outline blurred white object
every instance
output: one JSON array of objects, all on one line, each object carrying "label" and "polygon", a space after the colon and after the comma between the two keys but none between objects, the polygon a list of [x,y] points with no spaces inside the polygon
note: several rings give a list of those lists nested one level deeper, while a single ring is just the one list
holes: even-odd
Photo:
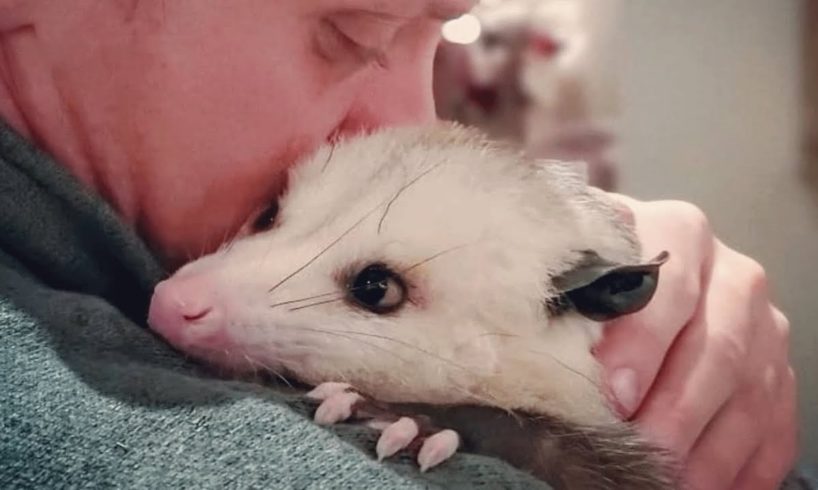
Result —
[{"label": "blurred white object", "polygon": [[471,44],[479,38],[481,31],[481,25],[479,20],[472,14],[465,14],[457,18],[450,20],[443,24],[442,29],[442,36],[446,41],[458,44]]},{"label": "blurred white object", "polygon": [[621,0],[484,0],[470,12],[469,23],[479,23],[477,29],[469,26],[470,32],[479,31],[476,40],[464,35],[457,39],[469,39],[470,43],[454,44],[450,39],[453,35],[445,30],[437,65],[435,86],[439,115],[480,127],[493,136],[517,142],[535,156],[588,161],[590,175],[605,175],[598,180],[601,186],[613,185],[612,156],[616,116],[618,111],[616,65],[621,59],[616,28]]}]

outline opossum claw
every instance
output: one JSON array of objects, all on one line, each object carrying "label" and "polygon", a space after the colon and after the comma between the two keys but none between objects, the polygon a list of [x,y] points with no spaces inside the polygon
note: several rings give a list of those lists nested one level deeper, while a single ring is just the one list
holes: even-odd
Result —
[{"label": "opossum claw", "polygon": [[325,400],[331,396],[340,393],[351,391],[351,387],[349,384],[340,382],[325,382],[320,384],[306,394],[305,397],[321,401]]},{"label": "opossum claw", "polygon": [[417,459],[422,473],[450,458],[457,450],[460,444],[460,438],[456,431],[446,429],[427,438],[423,443]]},{"label": "opossum claw", "polygon": [[354,392],[341,391],[330,395],[321,402],[315,413],[314,418],[315,422],[320,425],[331,425],[349,419],[353,414],[353,406],[363,398],[360,395]]},{"label": "opossum claw", "polygon": [[391,424],[382,430],[376,446],[376,453],[379,461],[391,456],[410,445],[418,435],[420,431],[418,424],[414,419],[407,417],[402,417],[398,421]]}]

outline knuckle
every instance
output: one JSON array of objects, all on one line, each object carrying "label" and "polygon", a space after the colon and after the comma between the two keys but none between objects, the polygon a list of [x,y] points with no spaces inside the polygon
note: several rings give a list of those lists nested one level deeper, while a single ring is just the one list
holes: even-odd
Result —
[{"label": "knuckle", "polygon": [[[752,258],[723,246],[724,259],[719,262],[717,270],[719,283],[725,287],[739,304],[745,304],[759,308],[769,306],[769,280],[766,270],[759,262]],[[755,309],[755,313],[761,313],[761,309]]]},{"label": "knuckle", "polygon": [[740,270],[743,271],[742,281],[749,287],[751,293],[765,295],[768,288],[768,277],[765,269],[759,262],[747,256],[738,254],[738,257]]},{"label": "knuckle", "polygon": [[773,307],[773,311],[774,327],[779,339],[783,344],[789,345],[791,332],[791,324],[787,316],[782,311],[777,308]]},{"label": "knuckle", "polygon": [[711,235],[711,227],[709,219],[703,210],[699,207],[689,202],[672,200],[674,201],[665,201],[666,206],[673,211],[673,213],[682,225],[701,236]]}]

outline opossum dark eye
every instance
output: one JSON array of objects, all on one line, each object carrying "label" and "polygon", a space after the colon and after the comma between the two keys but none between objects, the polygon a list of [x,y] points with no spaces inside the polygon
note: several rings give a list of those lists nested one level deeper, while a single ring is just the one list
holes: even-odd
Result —
[{"label": "opossum dark eye", "polygon": [[260,232],[268,230],[273,227],[279,209],[278,204],[275,200],[274,202],[260,213],[253,222],[252,228],[254,232]]},{"label": "opossum dark eye", "polygon": [[388,313],[396,310],[406,301],[406,287],[400,276],[381,263],[374,263],[364,268],[354,277],[348,286],[349,295],[352,302],[375,313]]}]

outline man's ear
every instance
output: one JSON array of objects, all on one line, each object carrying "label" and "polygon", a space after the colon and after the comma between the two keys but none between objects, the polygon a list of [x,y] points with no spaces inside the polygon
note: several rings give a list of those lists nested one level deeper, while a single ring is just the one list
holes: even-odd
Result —
[{"label": "man's ear", "polygon": [[596,321],[606,321],[639,311],[647,305],[653,297],[658,283],[659,269],[669,258],[669,253],[664,251],[651,261],[642,264],[628,265],[617,264],[607,261],[592,251],[586,251],[583,260],[570,270],[552,279],[554,285],[560,293],[559,301],[564,305],[575,310],[583,316]]}]

